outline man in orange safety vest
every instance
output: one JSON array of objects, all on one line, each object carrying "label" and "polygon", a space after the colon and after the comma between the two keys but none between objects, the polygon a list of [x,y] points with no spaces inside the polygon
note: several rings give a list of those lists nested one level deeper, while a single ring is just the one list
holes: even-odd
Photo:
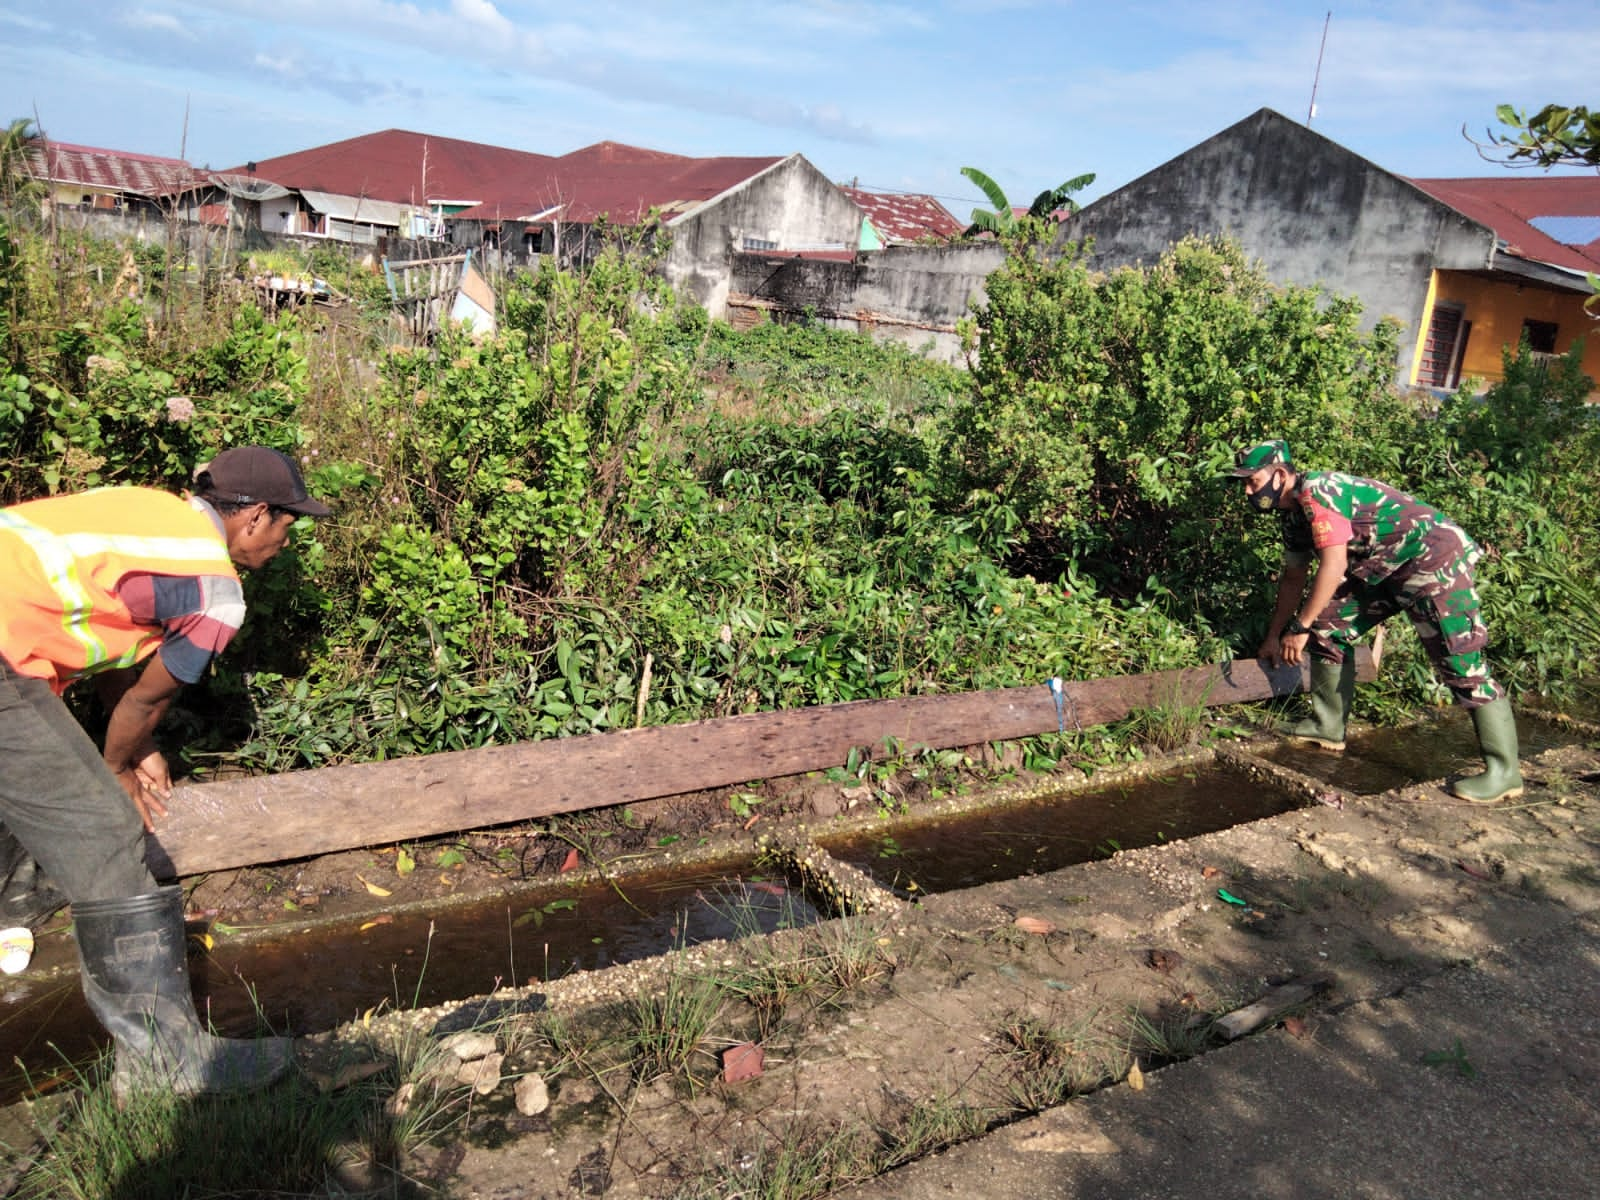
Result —
[{"label": "man in orange safety vest", "polygon": [[[188,1094],[250,1090],[281,1076],[292,1062],[290,1038],[227,1039],[210,1036],[196,1014],[184,958],[183,896],[179,886],[158,886],[145,863],[144,840],[171,794],[171,773],[153,735],[182,684],[197,682],[239,628],[246,609],[237,569],[261,567],[282,551],[299,516],[326,517],[332,510],[309,496],[294,460],[266,446],[243,446],[224,451],[197,472],[193,496],[180,497],[152,489],[116,486],[0,508],[0,762],[0,821],[71,905],[86,999],[116,1045],[113,1085],[120,1098],[141,1087],[161,1087]],[[97,750],[60,697],[79,680],[91,680],[109,717],[103,747]]]}]

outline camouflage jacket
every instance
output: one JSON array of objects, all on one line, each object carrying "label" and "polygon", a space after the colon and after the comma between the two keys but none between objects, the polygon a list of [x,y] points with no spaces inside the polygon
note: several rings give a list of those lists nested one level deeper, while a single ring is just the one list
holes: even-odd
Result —
[{"label": "camouflage jacket", "polygon": [[1444,557],[1472,566],[1483,552],[1462,529],[1432,507],[1379,481],[1336,472],[1306,472],[1301,478],[1294,507],[1276,510],[1285,549],[1285,561],[1290,565],[1307,565],[1315,551],[1343,542],[1348,551],[1347,577],[1364,582],[1377,582],[1419,559],[1437,560]]}]

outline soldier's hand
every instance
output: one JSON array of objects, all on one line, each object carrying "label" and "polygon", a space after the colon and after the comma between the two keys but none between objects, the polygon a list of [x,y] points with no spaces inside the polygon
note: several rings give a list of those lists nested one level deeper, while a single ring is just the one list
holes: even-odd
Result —
[{"label": "soldier's hand", "polygon": [[1304,659],[1306,648],[1309,642],[1309,634],[1289,634],[1280,639],[1280,648],[1282,661],[1291,666],[1299,666]]},{"label": "soldier's hand", "polygon": [[1257,658],[1266,661],[1273,667],[1282,666],[1282,649],[1280,639],[1269,635],[1261,644],[1257,652]]}]

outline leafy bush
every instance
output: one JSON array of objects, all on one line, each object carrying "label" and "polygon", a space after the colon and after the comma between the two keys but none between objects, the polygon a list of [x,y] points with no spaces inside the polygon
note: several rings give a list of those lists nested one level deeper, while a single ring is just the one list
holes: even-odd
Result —
[{"label": "leafy bush", "polygon": [[1235,488],[1217,478],[1238,447],[1271,436],[1290,436],[1297,456],[1312,461],[1338,456],[1348,470],[1393,463],[1411,418],[1389,393],[1396,352],[1392,327],[1361,332],[1357,303],[1306,289],[1274,287],[1232,242],[1189,239],[1172,248],[1154,268],[1093,276],[1073,246],[1054,259],[1026,243],[1013,244],[1006,266],[991,276],[975,328],[980,337],[972,397],[952,415],[949,489],[957,503],[1010,508],[1024,535],[1020,560],[1048,574],[1074,561],[1118,595],[1138,591],[1153,576],[1192,601],[1204,619],[1227,621],[1242,586],[1276,556],[1268,528],[1249,525]]},{"label": "leafy bush", "polygon": [[[427,347],[386,349],[309,315],[270,320],[249,304],[228,306],[174,277],[158,305],[101,290],[41,288],[37,240],[0,254],[0,468],[8,499],[105,480],[182,486],[192,465],[225,445],[253,439],[299,454],[312,487],[339,509],[249,583],[250,623],[187,718],[190,745],[209,745],[256,769],[277,770],[857,698],[996,687],[1178,667],[1251,651],[1266,619],[1278,550],[1274,523],[1253,521],[1221,470],[1239,444],[1283,434],[1305,464],[1375,474],[1438,504],[1492,549],[1482,577],[1498,662],[1516,686],[1558,690],[1592,668],[1596,628],[1564,614],[1595,591],[1596,428],[1582,407],[1582,376],[1516,359],[1498,388],[1427,411],[1393,394],[1394,330],[1364,332],[1352,301],[1272,285],[1228,243],[1185,242],[1150,270],[1092,278],[1074,254],[1050,261],[1020,243],[990,284],[972,376],[806,321],[739,332],[678,305],[641,256],[606,252],[578,272],[543,271],[506,281],[499,336],[478,344],[446,329]],[[1434,697],[1424,662],[1402,632],[1381,688],[1362,690],[1363,704],[1390,712]],[[1127,751],[1121,734],[1094,731],[1042,740],[1035,755],[1093,763]],[[67,321],[42,306],[67,292]]]}]

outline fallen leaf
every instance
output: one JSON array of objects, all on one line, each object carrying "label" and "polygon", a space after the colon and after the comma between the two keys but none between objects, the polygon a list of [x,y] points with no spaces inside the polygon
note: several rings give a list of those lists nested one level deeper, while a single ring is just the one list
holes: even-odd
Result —
[{"label": "fallen leaf", "polygon": [[1015,927],[1023,932],[1038,935],[1047,935],[1055,931],[1057,927],[1052,923],[1045,919],[1027,916],[1018,916],[1014,922]]},{"label": "fallen leaf", "polygon": [[759,819],[759,814],[752,814],[742,827],[744,831],[748,831],[756,824]]},{"label": "fallen leaf", "polygon": [[364,923],[360,927],[360,932],[376,926],[392,924],[394,919],[393,914],[384,913],[377,916],[373,919]]},{"label": "fallen leaf", "polygon": [[560,869],[561,872],[569,871],[577,867],[581,860],[579,852],[575,847],[569,850]]},{"label": "fallen leaf", "polygon": [[387,897],[392,894],[389,890],[368,881],[358,873],[357,877],[359,881],[363,883],[368,891],[373,895],[381,897]]},{"label": "fallen leaf", "polygon": [[1130,1067],[1127,1076],[1127,1083],[1133,1091],[1143,1091],[1145,1084],[1143,1072],[1136,1061]]},{"label": "fallen leaf", "polygon": [[1296,1038],[1304,1038],[1309,1033],[1309,1026],[1303,1018],[1292,1016],[1284,1018],[1282,1024],[1284,1029]]},{"label": "fallen leaf", "polygon": [[1208,865],[1203,867],[1201,873],[1203,878],[1210,879],[1216,877],[1221,874],[1220,869],[1213,866]]}]

